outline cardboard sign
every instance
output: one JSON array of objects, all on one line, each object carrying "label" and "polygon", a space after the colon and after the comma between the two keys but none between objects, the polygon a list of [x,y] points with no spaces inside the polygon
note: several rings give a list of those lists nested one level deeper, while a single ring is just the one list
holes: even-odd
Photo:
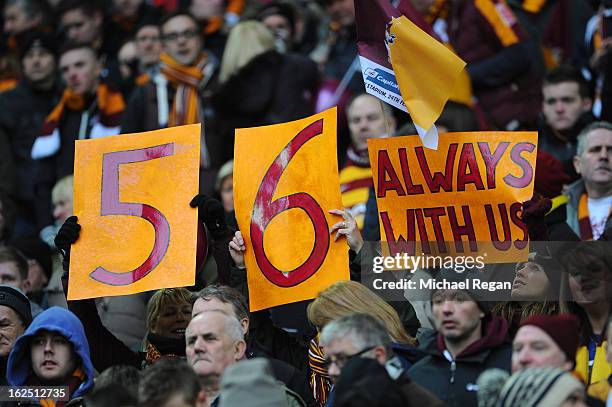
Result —
[{"label": "cardboard sign", "polygon": [[[388,242],[389,254],[405,253],[414,254],[415,246],[409,242],[420,241],[419,253],[481,253],[488,250],[485,262],[516,261],[528,255],[528,235],[526,227],[520,219],[521,203],[531,198],[533,194],[537,141],[537,132],[480,132],[476,133],[452,133],[441,136],[438,151],[424,149],[417,137],[412,136],[383,139],[369,139],[368,143],[378,207],[382,241]],[[492,242],[488,246],[480,242]],[[444,242],[455,242],[452,246]]]},{"label": "cardboard sign", "polygon": [[188,286],[195,284],[197,210],[189,207],[189,202],[198,191],[200,140],[200,124],[169,128],[145,133],[121,135],[99,139],[76,141],[75,154],[74,191],[74,211],[82,227],[80,237],[71,250],[68,300],[72,300],[105,296],[124,295],[162,288]]},{"label": "cardboard sign", "polygon": [[347,243],[343,238],[335,242],[329,233],[330,226],[343,219],[328,213],[329,209],[342,209],[336,153],[336,109],[334,108],[308,118],[278,125],[236,130],[234,180],[234,199],[237,220],[247,248],[245,257],[249,290],[250,310],[254,311],[313,298],[321,291],[338,280],[349,279]]}]

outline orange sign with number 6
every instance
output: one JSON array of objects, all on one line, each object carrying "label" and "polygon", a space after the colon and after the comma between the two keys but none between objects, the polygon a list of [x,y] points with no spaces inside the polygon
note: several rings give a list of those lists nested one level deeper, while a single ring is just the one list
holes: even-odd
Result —
[{"label": "orange sign with number 6", "polygon": [[337,281],[348,279],[348,248],[344,239],[334,243],[329,234],[329,227],[338,221],[327,211],[341,208],[336,152],[336,109],[331,109],[320,114],[302,120],[270,126],[236,130],[234,181],[234,197],[237,219],[247,246],[246,261],[251,311],[313,298],[322,290]]}]

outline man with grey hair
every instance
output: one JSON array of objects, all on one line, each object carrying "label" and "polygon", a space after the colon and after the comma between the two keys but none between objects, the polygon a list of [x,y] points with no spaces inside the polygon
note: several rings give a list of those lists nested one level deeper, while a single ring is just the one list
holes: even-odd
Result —
[{"label": "man with grey hair", "polygon": [[[410,400],[414,400],[423,405],[432,406],[441,406],[446,405],[431,393],[412,381],[405,373],[405,365],[398,356],[394,355],[391,349],[392,341],[384,325],[369,315],[356,313],[339,318],[326,324],[320,334],[320,343],[325,355],[324,364],[333,383],[337,383],[343,368],[349,360],[359,357],[374,359],[386,368],[388,374],[401,388],[404,395]],[[333,405],[333,391],[330,395],[330,405]]]},{"label": "man with grey hair", "polygon": [[577,153],[574,159],[574,166],[581,179],[570,185],[567,194],[568,200],[566,208],[566,224],[583,240],[597,240],[607,231],[612,231],[612,219],[610,215],[612,207],[612,123],[601,121],[593,123],[582,130],[577,139]]},{"label": "man with grey hair", "polygon": [[[237,319],[219,310],[209,310],[196,315],[190,322],[185,332],[186,344],[186,357],[189,364],[194,370],[198,376],[207,401],[215,400],[218,396],[221,376],[227,367],[241,360],[245,356],[246,346],[241,325]],[[211,405],[215,405],[214,401]]]}]

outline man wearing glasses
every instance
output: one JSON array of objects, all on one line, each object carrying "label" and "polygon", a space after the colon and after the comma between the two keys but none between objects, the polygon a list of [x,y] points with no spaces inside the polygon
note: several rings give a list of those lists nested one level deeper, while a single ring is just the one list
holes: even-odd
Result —
[{"label": "man wearing glasses", "polygon": [[[162,48],[159,68],[162,75],[155,75],[132,92],[122,124],[122,133],[134,133],[181,125],[200,123],[208,130],[209,118],[205,118],[207,96],[216,78],[218,64],[212,55],[204,51],[200,28],[194,17],[187,12],[176,12],[165,17],[160,25]],[[218,142],[213,146],[211,136],[204,137],[205,132],[203,128],[202,135],[201,168],[206,169],[218,167],[230,157],[216,151],[224,145]]]},{"label": "man wearing glasses", "polygon": [[[392,353],[390,337],[385,327],[372,316],[365,314],[352,314],[329,322],[321,331],[320,342],[325,354],[324,364],[333,383],[336,384],[341,374],[342,370],[349,360],[360,357],[374,359],[386,368],[388,374],[402,388],[402,393],[410,400],[414,400],[425,406],[444,406],[445,404],[438,399],[431,393],[409,379],[405,373],[406,363]],[[334,394],[332,389],[327,405],[333,405]]]}]

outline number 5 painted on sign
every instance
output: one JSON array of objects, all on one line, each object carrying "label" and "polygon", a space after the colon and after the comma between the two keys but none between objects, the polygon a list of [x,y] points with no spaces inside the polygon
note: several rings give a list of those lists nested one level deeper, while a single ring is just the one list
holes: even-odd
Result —
[{"label": "number 5 painted on sign", "polygon": [[[312,196],[304,192],[296,193],[271,201],[283,172],[300,148],[307,142],[323,132],[323,118],[312,123],[301,131],[283,148],[267,171],[263,178],[256,196],[251,218],[250,233],[254,252],[257,263],[265,277],[274,284],[281,287],[291,287],[299,284],[311,277],[322,265],[329,249],[330,241],[327,222],[324,212]],[[292,208],[299,208],[306,212],[314,227],[314,247],[305,262],[292,271],[285,273],[272,264],[265,254],[263,241],[265,230],[274,217]]]},{"label": "number 5 painted on sign", "polygon": [[154,245],[147,259],[135,269],[127,272],[110,271],[101,266],[97,267],[90,275],[94,280],[108,285],[121,286],[129,285],[143,278],[159,265],[166,254],[170,240],[170,226],[165,216],[157,209],[147,204],[122,202],[119,199],[119,165],[142,162],[174,155],[174,142],[161,145],[140,149],[113,152],[104,154],[102,165],[101,212],[101,216],[110,216],[114,215],[133,216],[143,218],[153,226],[155,234]]}]

